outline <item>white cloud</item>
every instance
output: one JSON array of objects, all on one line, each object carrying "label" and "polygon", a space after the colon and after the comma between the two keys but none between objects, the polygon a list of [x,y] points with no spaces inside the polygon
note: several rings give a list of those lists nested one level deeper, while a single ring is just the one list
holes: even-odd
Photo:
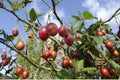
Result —
[{"label": "white cloud", "polygon": [[[119,7],[120,9],[120,0],[85,0],[84,2],[83,0],[82,6],[86,8],[88,8],[88,9],[91,13],[97,17],[99,18],[97,19],[102,19],[104,21],[108,20]],[[115,18],[113,19],[108,23],[115,28],[112,29],[114,30],[112,31],[117,31],[114,29],[118,28],[118,24],[116,24],[116,22]],[[120,16],[117,16],[118,19],[120,19]]]}]

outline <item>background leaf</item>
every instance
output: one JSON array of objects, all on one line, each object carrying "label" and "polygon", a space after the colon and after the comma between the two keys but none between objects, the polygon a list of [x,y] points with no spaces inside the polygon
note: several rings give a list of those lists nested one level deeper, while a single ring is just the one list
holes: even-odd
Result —
[{"label": "background leaf", "polygon": [[90,12],[86,11],[84,11],[83,14],[85,20],[95,19],[95,18]]},{"label": "background leaf", "polygon": [[32,8],[29,13],[29,16],[32,21],[35,21],[37,17],[35,10]]}]

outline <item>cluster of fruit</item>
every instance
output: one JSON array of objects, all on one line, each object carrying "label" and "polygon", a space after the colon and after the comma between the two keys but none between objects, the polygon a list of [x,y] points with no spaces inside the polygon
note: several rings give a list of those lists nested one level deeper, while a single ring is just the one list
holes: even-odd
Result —
[{"label": "cluster of fruit", "polygon": [[7,65],[7,63],[8,65],[11,59],[11,56],[8,57],[6,53],[7,52],[3,52],[1,55],[2,61],[2,65],[3,67]]},{"label": "cluster of fruit", "polygon": [[70,34],[68,32],[67,28],[64,26],[63,25],[59,27],[59,30],[56,24],[54,23],[51,23],[47,24],[47,25],[40,28],[39,33],[38,35],[40,39],[44,41],[48,39],[50,35],[51,36],[55,36],[58,32],[60,36],[65,38],[64,39],[64,40],[67,45],[70,46],[73,44],[74,40],[73,36]]},{"label": "cluster of fruit", "polygon": [[15,74],[15,75],[19,77],[22,73],[22,78],[25,79],[28,77],[29,73],[30,72],[26,69],[24,69],[22,68],[24,67],[20,66],[16,69]]},{"label": "cluster of fruit", "polygon": [[74,67],[74,61],[71,59],[67,58],[63,58],[62,63],[62,67],[68,69],[69,67],[72,68]]}]

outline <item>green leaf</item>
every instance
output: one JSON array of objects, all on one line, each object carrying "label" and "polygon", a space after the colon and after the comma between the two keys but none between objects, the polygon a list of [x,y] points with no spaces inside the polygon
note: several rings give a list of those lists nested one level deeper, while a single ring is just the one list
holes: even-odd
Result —
[{"label": "green leaf", "polygon": [[103,38],[102,36],[92,36],[92,37],[97,44],[101,45],[102,44],[104,39]]},{"label": "green leaf", "polygon": [[88,71],[92,71],[96,70],[96,67],[86,67],[88,68],[84,68],[81,70],[85,72]]},{"label": "green leaf", "polygon": [[7,1],[12,8],[14,7],[14,3],[9,0],[7,0]]},{"label": "green leaf", "polygon": [[72,14],[72,18],[73,18],[78,21],[79,20],[81,19],[77,16],[73,15]]},{"label": "green leaf", "polygon": [[95,19],[95,18],[90,12],[86,11],[84,11],[83,14],[85,20]]},{"label": "green leaf", "polygon": [[14,36],[12,35],[8,35],[7,38],[8,41],[13,41],[14,40]]},{"label": "green leaf", "polygon": [[37,14],[37,17],[40,17],[44,15],[45,14],[40,13],[42,14]]},{"label": "green leaf", "polygon": [[84,60],[79,60],[81,61],[76,61],[75,64],[76,71],[80,71],[84,66]]},{"label": "green leaf", "polygon": [[84,20],[80,21],[78,21],[78,23],[75,29],[73,30],[76,32],[81,32],[81,30],[84,26]]},{"label": "green leaf", "polygon": [[116,61],[111,60],[111,62],[110,60],[111,64],[115,70],[115,72],[119,77],[120,75],[120,65],[115,62]]},{"label": "green leaf", "polygon": [[57,71],[57,75],[56,73],[57,77],[59,77],[61,79],[71,79],[72,77],[73,76],[69,74],[71,73],[66,71],[68,70],[62,70],[58,72]]},{"label": "green leaf", "polygon": [[32,21],[35,21],[37,17],[35,10],[32,8],[29,13],[29,16]]}]

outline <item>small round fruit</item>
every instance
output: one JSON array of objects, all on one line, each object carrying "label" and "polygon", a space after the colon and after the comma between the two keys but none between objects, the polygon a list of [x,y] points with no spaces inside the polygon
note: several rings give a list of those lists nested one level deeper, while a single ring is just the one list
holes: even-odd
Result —
[{"label": "small round fruit", "polygon": [[112,66],[109,65],[105,68],[107,68],[111,76],[115,75],[115,71]]},{"label": "small round fruit", "polygon": [[29,39],[33,38],[33,34],[30,34],[29,32],[28,37],[29,38],[31,38]]},{"label": "small round fruit", "polygon": [[16,49],[19,50],[23,50],[25,46],[24,42],[23,41],[19,41],[16,45]]},{"label": "small round fruit", "polygon": [[17,28],[13,28],[12,33],[13,36],[17,36],[19,33],[19,32]]},{"label": "small round fruit", "polygon": [[25,79],[28,77],[29,71],[26,69],[25,69],[22,74],[22,78]]},{"label": "small round fruit", "polygon": [[119,52],[116,50],[115,49],[113,53],[112,53],[114,57],[118,57],[119,56]]},{"label": "small round fruit", "polygon": [[99,31],[95,34],[98,36],[104,36],[103,32]]},{"label": "small round fruit", "polygon": [[80,34],[78,33],[76,33],[75,36],[76,39],[80,39]]},{"label": "small round fruit", "polygon": [[50,54],[51,58],[53,58],[55,61],[56,58],[56,54],[57,56],[56,51],[53,50]]},{"label": "small round fruit", "polygon": [[46,59],[50,56],[50,54],[49,50],[46,50],[42,55],[43,58]]},{"label": "small round fruit", "polygon": [[9,62],[9,60],[8,59],[4,59],[3,61],[2,59],[2,66],[6,66]]},{"label": "small round fruit", "polygon": [[111,49],[113,48],[113,43],[109,41],[108,40],[105,44],[106,48]]},{"label": "small round fruit", "polygon": [[18,76],[22,74],[23,70],[22,66],[19,66],[16,70],[15,74],[17,75],[15,76]]},{"label": "small round fruit", "polygon": [[68,68],[69,66],[69,59],[68,58],[64,58],[62,61],[62,67],[64,68]]},{"label": "small round fruit", "polygon": [[106,33],[106,32],[103,28],[102,30],[99,30],[103,33],[103,37]]},{"label": "small round fruit", "polygon": [[67,28],[66,27],[62,25],[62,26],[59,27],[58,32],[61,37],[65,37],[68,33]]},{"label": "small round fruit", "polygon": [[69,67],[73,68],[74,64],[73,60],[69,59]]},{"label": "small round fruit", "polygon": [[39,33],[38,35],[40,39],[44,41],[48,39],[49,37],[49,33],[46,27],[47,26],[44,26],[40,28]]},{"label": "small round fruit", "polygon": [[101,68],[100,71],[103,76],[107,78],[111,76],[107,68]]},{"label": "small round fruit", "polygon": [[72,35],[70,34],[68,34],[64,39],[66,44],[69,46],[72,46],[74,41],[74,39]]},{"label": "small round fruit", "polygon": [[55,36],[57,34],[58,30],[58,28],[56,24],[54,23],[49,23],[48,25],[47,23],[47,28],[50,35],[51,36]]},{"label": "small round fruit", "polygon": [[5,53],[7,52],[3,52],[1,56],[2,60],[6,59],[7,54]]}]

